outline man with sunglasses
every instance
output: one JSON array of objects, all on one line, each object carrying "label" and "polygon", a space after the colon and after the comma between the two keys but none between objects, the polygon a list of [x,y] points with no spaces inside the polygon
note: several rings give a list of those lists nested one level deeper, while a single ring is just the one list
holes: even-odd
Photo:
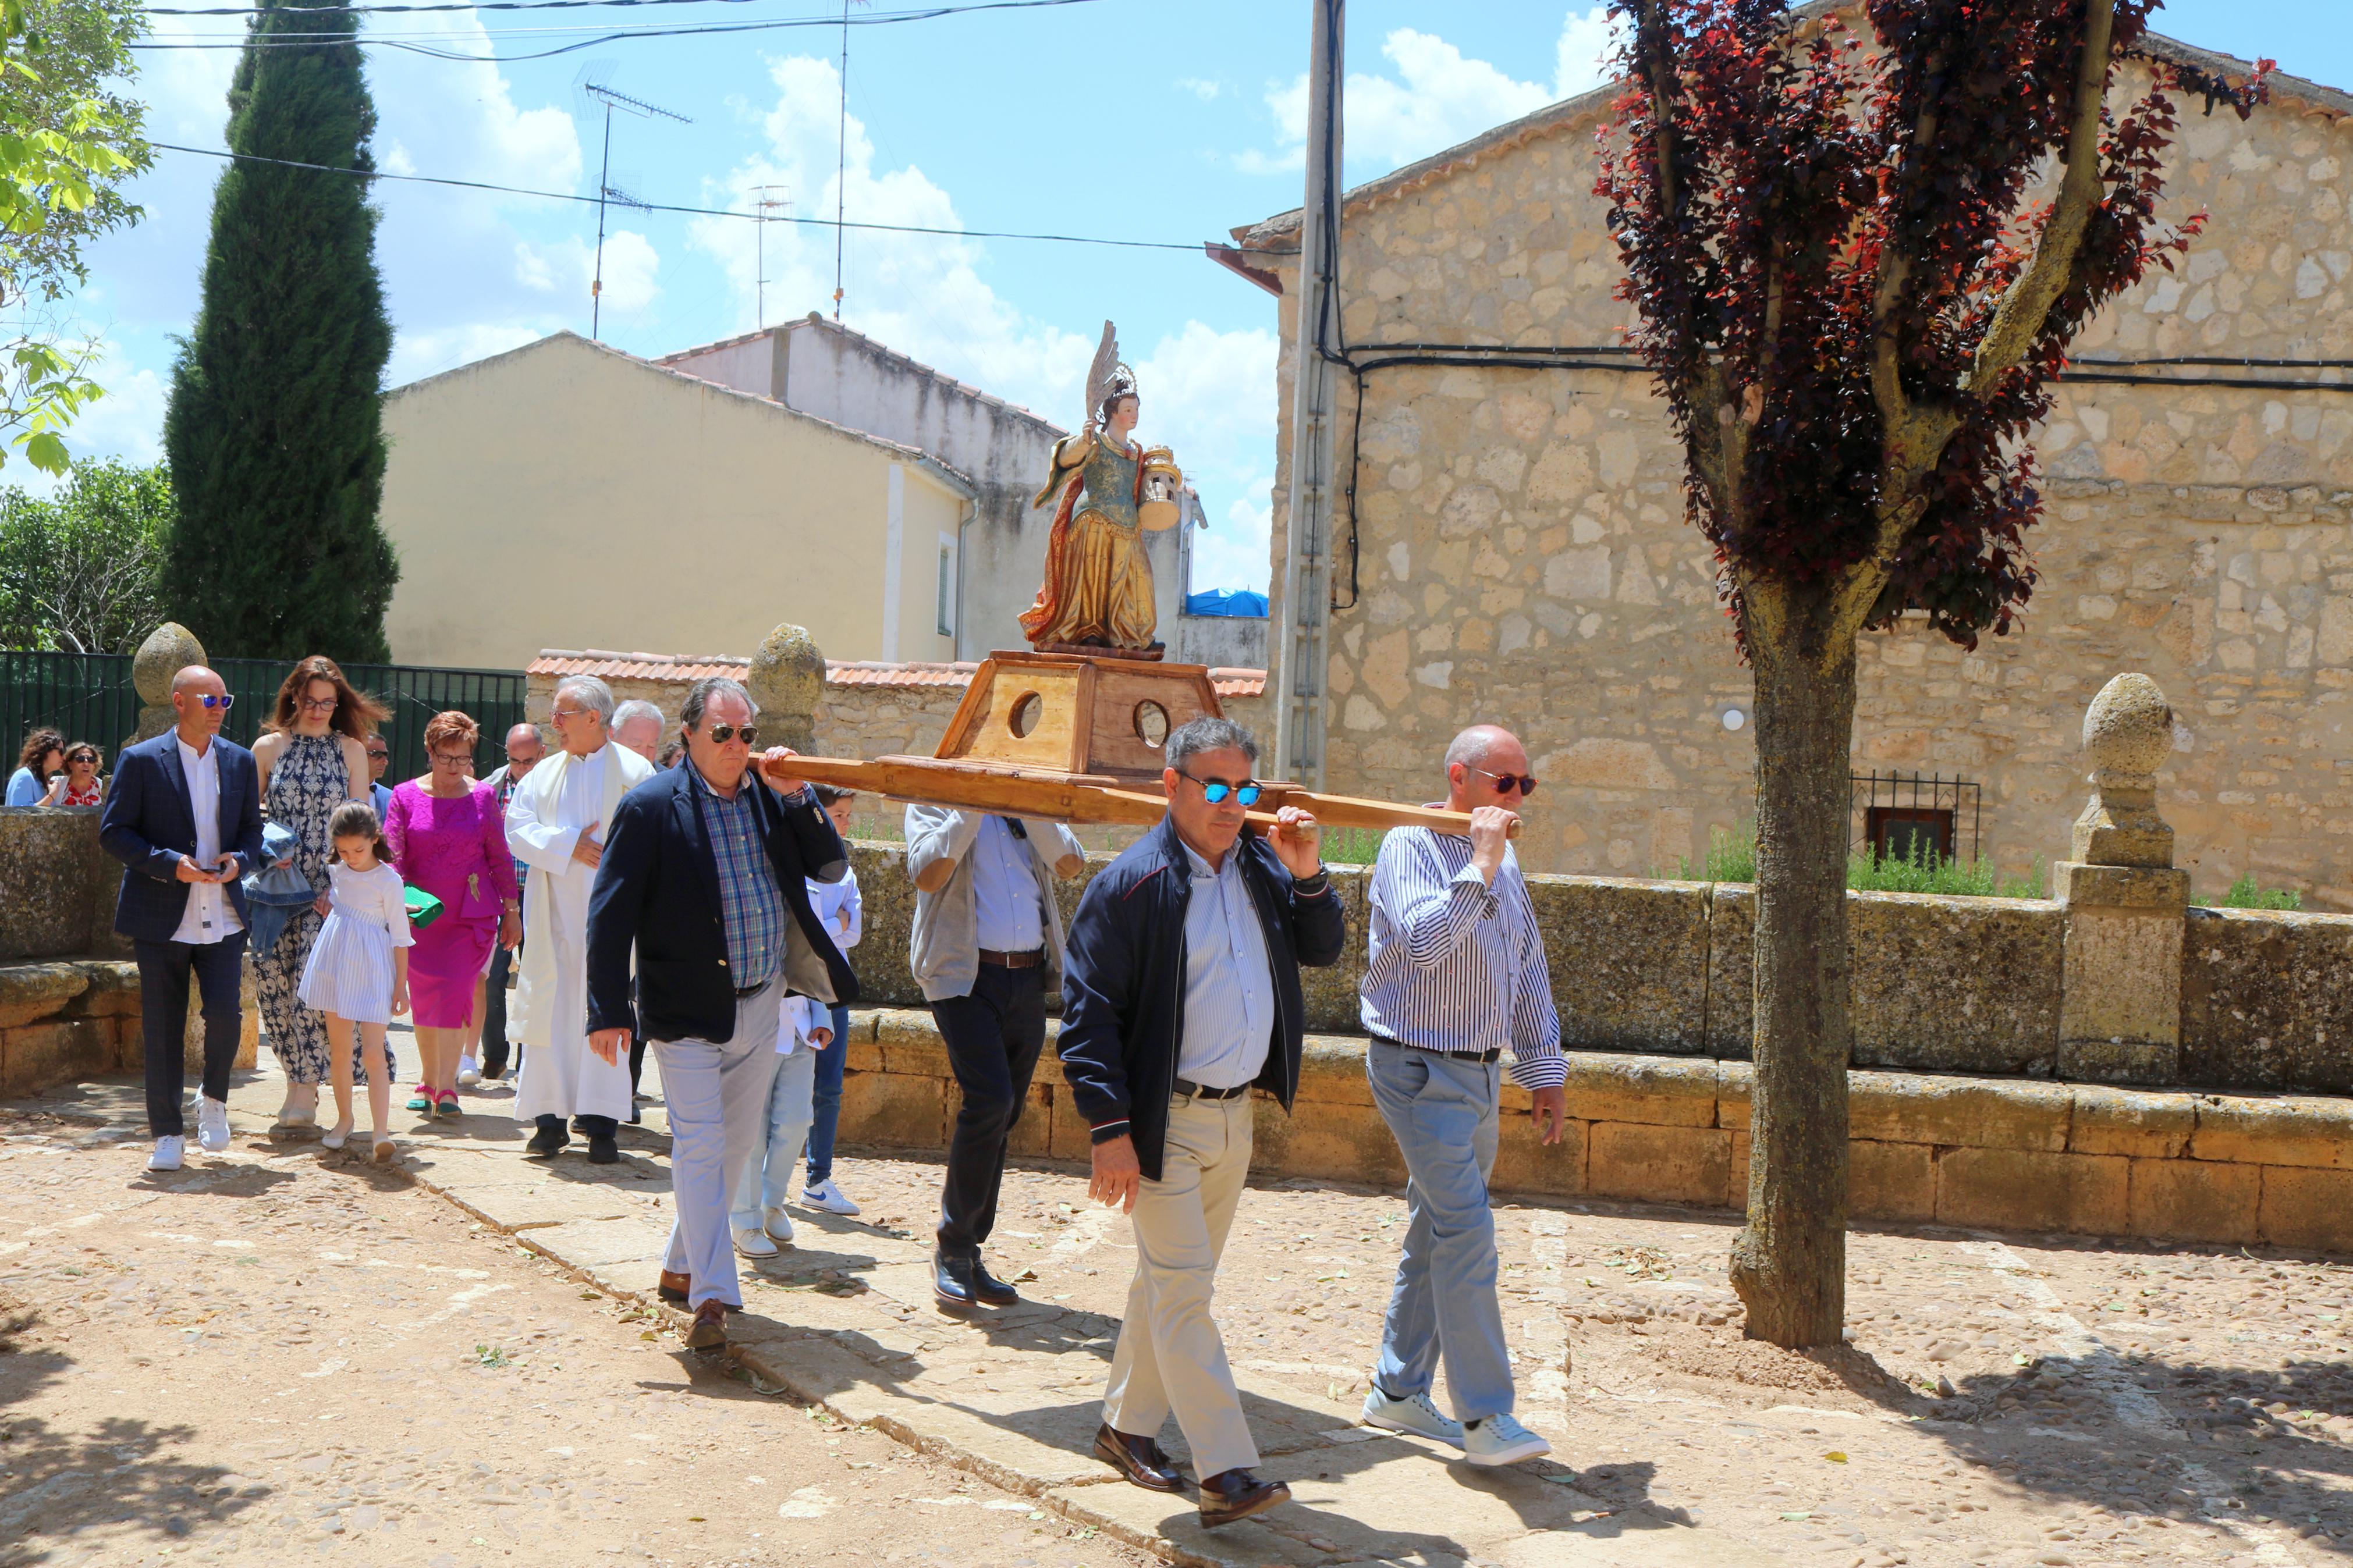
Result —
[{"label": "man with sunglasses", "polygon": [[[1566,1070],[1542,939],[1508,833],[1535,785],[1523,744],[1506,730],[1481,724],[1459,733],[1445,753],[1449,809],[1470,814],[1468,836],[1416,827],[1393,829],[1384,837],[1369,888],[1368,968],[1361,987],[1360,1016],[1368,1037],[1366,1072],[1375,1101],[1399,1143],[1408,1169],[1408,1230],[1363,1419],[1372,1426],[1417,1434],[1461,1448],[1472,1465],[1506,1465],[1549,1452],[1549,1443],[1515,1421],[1512,1377],[1497,1293],[1499,1263],[1486,1183],[1497,1152],[1502,1051],[1511,1050],[1513,1079],[1531,1091],[1535,1132],[1548,1145],[1562,1138]],[[1441,1415],[1428,1393],[1441,1356],[1458,1420]]]},{"label": "man with sunglasses", "polygon": [[388,820],[393,791],[382,783],[390,763],[390,750],[387,739],[380,730],[367,737],[364,743],[367,757],[370,779],[370,797],[380,824]]},{"label": "man with sunglasses", "polygon": [[1155,1438],[1173,1412],[1193,1454],[1203,1525],[1219,1526],[1271,1509],[1291,1495],[1283,1483],[1254,1477],[1257,1455],[1210,1307],[1215,1276],[1250,1161],[1253,1087],[1270,1090],[1288,1110],[1299,1082],[1303,1015],[1299,966],[1333,964],[1345,947],[1345,914],[1319,860],[1320,829],[1311,813],[1286,806],[1267,837],[1244,828],[1261,791],[1251,776],[1258,747],[1247,730],[1225,719],[1198,719],[1177,729],[1165,742],[1166,817],[1090,884],[1071,924],[1060,1049],[1064,1075],[1092,1131],[1092,1196],[1131,1212],[1138,1258],[1093,1450],[1134,1485],[1174,1493],[1182,1480]]},{"label": "man with sunglasses", "polygon": [[660,1069],[670,1134],[674,1221],[658,1284],[662,1297],[692,1306],[689,1348],[715,1350],[726,1342],[724,1314],[743,1305],[729,1217],[731,1189],[768,1126],[781,1007],[786,994],[848,1003],[858,999],[856,978],[810,901],[807,880],[837,881],[848,871],[848,851],[808,787],[757,770],[794,755],[780,746],[758,756],[755,705],[741,682],[712,676],[691,688],[680,713],[688,754],[681,765],[652,773],[620,800],[596,879],[587,923],[589,1047],[608,1069],[619,1068],[635,1036],[646,1038]]}]

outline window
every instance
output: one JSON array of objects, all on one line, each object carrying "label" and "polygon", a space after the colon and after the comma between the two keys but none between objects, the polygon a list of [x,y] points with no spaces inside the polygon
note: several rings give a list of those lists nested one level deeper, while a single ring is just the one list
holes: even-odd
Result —
[{"label": "window", "polygon": [[1866,841],[1873,859],[1882,861],[1949,862],[1954,858],[1955,811],[1930,807],[1872,806],[1866,810]]},{"label": "window", "polygon": [[935,629],[939,636],[951,637],[955,635],[955,554],[953,543],[944,540],[939,548],[937,569]]},{"label": "window", "polygon": [[1981,835],[1980,788],[1976,782],[1939,774],[1881,773],[1852,774],[1852,849],[1875,861],[1973,862],[1982,854]]}]

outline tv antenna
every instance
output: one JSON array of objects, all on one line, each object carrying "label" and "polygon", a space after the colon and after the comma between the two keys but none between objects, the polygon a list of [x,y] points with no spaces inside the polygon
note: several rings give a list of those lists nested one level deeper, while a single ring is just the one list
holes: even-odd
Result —
[{"label": "tv antenna", "polygon": [[755,331],[765,327],[765,227],[770,220],[768,214],[772,208],[790,208],[790,196],[772,196],[767,193],[789,190],[786,185],[765,184],[751,188],[755,196]]},{"label": "tv antenna", "polygon": [[595,81],[582,82],[581,89],[604,107],[605,121],[597,200],[598,208],[595,273],[592,282],[592,339],[599,338],[601,325],[602,250],[605,240],[607,203],[649,211],[651,205],[611,184],[610,157],[613,111],[617,109],[641,118],[661,117],[681,123],[692,123],[691,118],[625,95]]}]

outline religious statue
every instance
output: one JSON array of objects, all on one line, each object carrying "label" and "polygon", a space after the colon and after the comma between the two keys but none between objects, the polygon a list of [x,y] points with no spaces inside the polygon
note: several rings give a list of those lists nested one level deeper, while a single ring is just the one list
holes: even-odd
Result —
[{"label": "religious statue", "polygon": [[1168,447],[1144,448],[1132,438],[1140,408],[1134,374],[1119,357],[1114,328],[1107,321],[1088,376],[1086,424],[1080,433],[1064,437],[1054,448],[1050,475],[1032,503],[1039,508],[1055,502],[1043,584],[1032,606],[1018,620],[1035,650],[1151,659],[1160,658],[1165,646],[1154,637],[1156,622],[1153,576],[1142,533],[1176,526],[1182,511],[1183,480]]}]

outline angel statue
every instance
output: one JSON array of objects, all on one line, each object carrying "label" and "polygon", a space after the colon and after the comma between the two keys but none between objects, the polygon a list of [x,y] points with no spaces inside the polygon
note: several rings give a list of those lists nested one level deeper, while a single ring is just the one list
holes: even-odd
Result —
[{"label": "angel statue", "polygon": [[1113,325],[1107,321],[1086,383],[1089,417],[1081,432],[1062,438],[1054,448],[1050,476],[1031,504],[1057,503],[1048,543],[1044,582],[1032,606],[1018,618],[1029,641],[1040,652],[1104,652],[1130,658],[1159,658],[1165,646],[1153,638],[1156,622],[1153,577],[1142,533],[1175,526],[1181,510],[1182,478],[1167,447],[1143,448],[1132,438],[1140,405],[1134,372],[1119,359]]}]

